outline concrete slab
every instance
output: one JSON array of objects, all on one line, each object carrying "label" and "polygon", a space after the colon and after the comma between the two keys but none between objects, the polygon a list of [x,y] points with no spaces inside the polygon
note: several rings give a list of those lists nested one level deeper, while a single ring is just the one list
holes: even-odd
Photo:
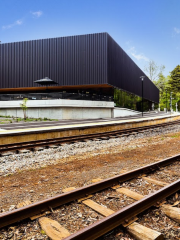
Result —
[{"label": "concrete slab", "polygon": [[100,133],[113,131],[131,128],[154,125],[156,124],[165,123],[177,120],[180,120],[180,114],[174,114],[170,115],[160,116],[154,117],[156,116],[145,118],[131,119],[101,122],[81,123],[77,124],[73,124],[58,126],[43,127],[33,128],[22,129],[6,130],[0,132],[0,145],[4,145],[12,143],[18,143],[23,142],[40,140],[56,138],[60,138],[72,136],[82,135],[92,133]]}]

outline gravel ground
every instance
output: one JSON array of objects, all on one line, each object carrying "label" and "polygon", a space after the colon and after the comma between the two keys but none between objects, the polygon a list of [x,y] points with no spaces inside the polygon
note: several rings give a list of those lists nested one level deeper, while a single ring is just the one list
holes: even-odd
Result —
[{"label": "gravel ground", "polygon": [[132,140],[139,139],[146,137],[154,137],[160,134],[166,134],[172,132],[176,132],[180,131],[180,125],[173,126],[164,128],[159,128],[155,130],[149,131],[145,133],[141,133],[127,137],[113,138],[108,140],[96,141],[92,141],[82,142],[71,144],[65,144],[54,149],[51,148],[40,151],[24,153],[1,157],[0,160],[0,176],[6,176],[15,173],[19,171],[30,169],[35,169],[49,165],[56,164],[60,161],[61,162],[66,158],[70,156],[74,156],[78,154],[88,153],[86,152],[92,153],[94,150],[93,156],[96,156],[100,154],[98,150],[106,149],[107,147],[107,152],[103,152],[103,154],[110,153],[110,149],[115,147],[119,145],[124,148],[128,146],[132,149],[138,147],[142,147],[144,146],[141,142],[139,146],[137,143],[133,144],[132,145]]},{"label": "gravel ground", "polygon": [[[97,178],[106,178],[155,162],[164,158],[179,154],[180,142],[180,126],[162,128],[134,136],[124,137],[100,141],[91,141],[61,146],[55,149],[48,149],[41,151],[27,153],[8,156],[0,158],[0,174],[1,212],[15,209],[18,203],[27,200],[34,202],[61,193],[63,188],[70,187],[80,187],[91,183],[92,179]],[[52,217],[60,221],[61,224],[66,226],[72,232],[78,230],[80,226],[86,226],[103,217],[86,207],[82,208],[80,204],[70,204],[54,211]],[[161,211],[154,210],[152,213],[148,212],[139,218],[139,222],[154,229],[154,227],[160,231],[165,235],[165,239],[179,239],[179,226],[172,221],[166,218]],[[37,220],[31,222],[30,220],[14,226],[0,230],[0,239],[49,239],[40,228]],[[107,190],[106,194],[98,193],[93,196],[94,200],[114,210],[125,206],[125,200],[129,205],[133,200],[117,193],[115,197],[113,190]],[[150,177],[163,181],[170,182],[180,178],[177,172],[179,165],[166,167],[166,175],[159,171],[156,175],[151,174]],[[148,194],[154,186],[147,183],[138,179],[124,184],[133,190],[138,186],[138,192],[142,194]],[[118,228],[100,239],[114,239],[129,240],[134,238],[129,236],[123,228]],[[168,203],[173,203],[176,199],[173,195]],[[178,200],[180,200],[180,195],[178,195]],[[163,224],[165,221],[167,225]],[[169,230],[171,226],[172,231]]]}]

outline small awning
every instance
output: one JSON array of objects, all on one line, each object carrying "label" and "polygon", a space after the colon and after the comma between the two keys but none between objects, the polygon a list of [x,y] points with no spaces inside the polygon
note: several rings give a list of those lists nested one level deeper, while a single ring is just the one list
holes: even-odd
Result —
[{"label": "small awning", "polygon": [[44,78],[39,80],[34,81],[34,82],[39,84],[42,85],[46,85],[59,84],[53,80],[52,80],[47,77]]}]

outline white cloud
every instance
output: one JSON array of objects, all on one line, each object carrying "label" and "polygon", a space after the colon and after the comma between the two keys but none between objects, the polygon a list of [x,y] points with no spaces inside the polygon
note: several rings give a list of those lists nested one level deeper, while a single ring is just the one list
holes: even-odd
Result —
[{"label": "white cloud", "polygon": [[132,56],[138,60],[143,60],[148,62],[149,60],[145,55],[141,53],[139,55],[137,52],[135,48],[136,47],[131,47],[128,51]]},{"label": "white cloud", "polygon": [[23,22],[20,20],[18,20],[14,23],[17,25],[21,25]]},{"label": "white cloud", "polygon": [[18,20],[16,21],[12,24],[6,25],[1,27],[4,29],[9,29],[14,27],[15,26],[24,24],[23,23],[23,21],[22,20]]},{"label": "white cloud", "polygon": [[139,54],[131,53],[133,57],[134,56],[137,60],[141,60],[148,61],[150,60],[145,56],[143,54]]},{"label": "white cloud", "polygon": [[180,29],[175,27],[174,26],[174,30],[176,34],[180,34]]},{"label": "white cloud", "polygon": [[34,17],[38,18],[44,13],[42,11],[38,11],[36,12],[31,12],[31,13]]}]

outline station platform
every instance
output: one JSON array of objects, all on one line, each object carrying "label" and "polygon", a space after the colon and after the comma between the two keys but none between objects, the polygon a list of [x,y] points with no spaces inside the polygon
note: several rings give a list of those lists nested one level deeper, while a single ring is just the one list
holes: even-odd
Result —
[{"label": "station platform", "polygon": [[58,138],[71,136],[75,136],[93,133],[99,133],[118,130],[123,129],[133,128],[152,125],[164,123],[173,121],[180,120],[180,113],[148,112],[144,112],[142,118],[142,114],[133,115],[133,116],[113,118],[94,119],[78,120],[66,120],[54,121],[36,122],[14,123],[6,124],[2,124],[0,130],[0,145],[23,142],[40,140],[47,139]]}]

